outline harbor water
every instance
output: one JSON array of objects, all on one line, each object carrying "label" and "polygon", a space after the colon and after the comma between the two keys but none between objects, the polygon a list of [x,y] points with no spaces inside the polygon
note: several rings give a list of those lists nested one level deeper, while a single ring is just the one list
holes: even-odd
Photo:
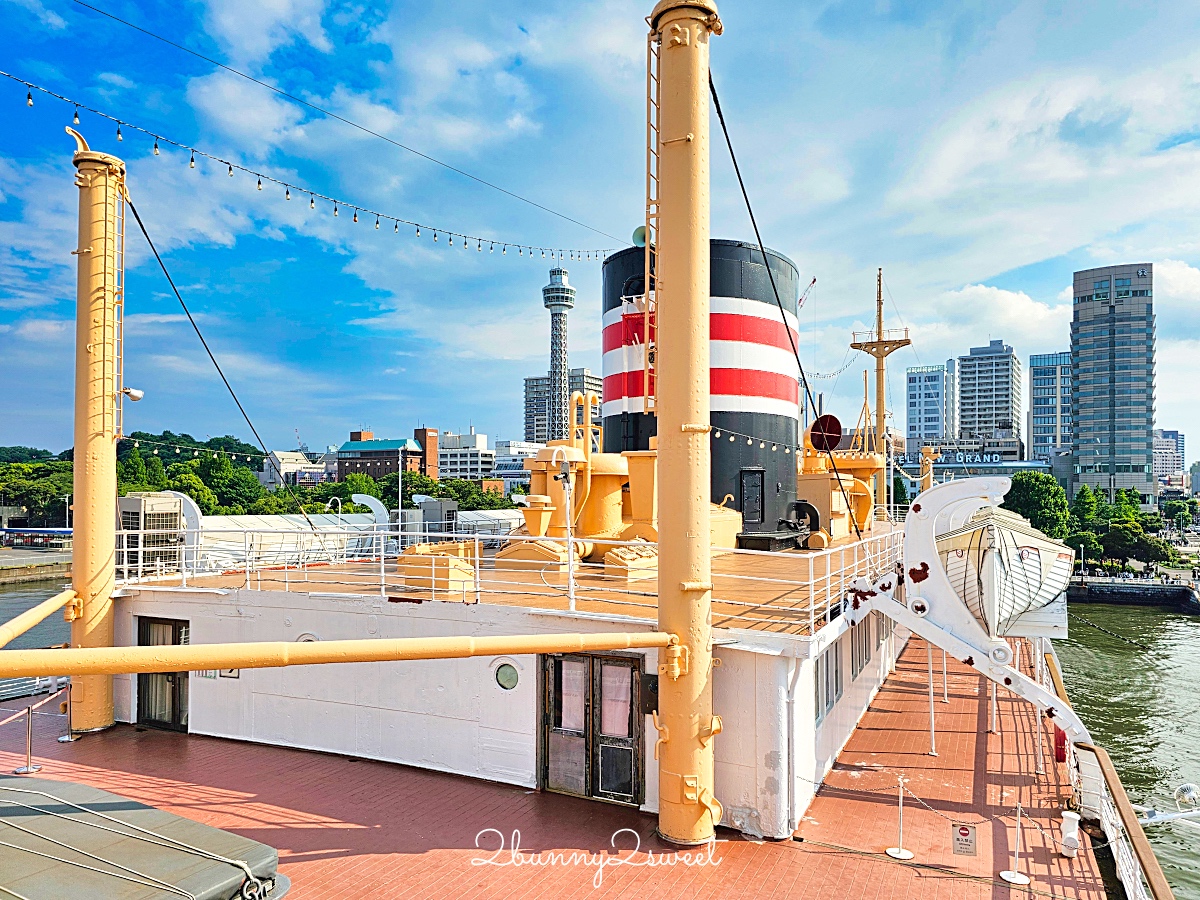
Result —
[{"label": "harbor water", "polygon": [[[4,585],[0,585],[0,623],[5,622],[70,586],[69,579],[28,582]],[[68,642],[70,638],[70,627],[61,612],[54,614],[8,644],[6,649],[19,649],[42,648]]]},{"label": "harbor water", "polygon": [[[1055,643],[1071,702],[1088,726],[1096,743],[1108,750],[1133,803],[1174,813],[1173,791],[1184,782],[1200,783],[1200,617],[1157,607],[1071,604],[1070,639]],[[1146,826],[1146,831],[1178,900],[1200,900],[1200,816],[1194,825],[1175,823]]]}]

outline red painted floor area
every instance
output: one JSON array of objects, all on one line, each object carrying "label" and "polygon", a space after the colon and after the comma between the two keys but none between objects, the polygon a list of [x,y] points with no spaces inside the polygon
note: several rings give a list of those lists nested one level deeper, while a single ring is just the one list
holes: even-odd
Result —
[{"label": "red painted floor area", "polygon": [[[1033,807],[1036,821],[1050,832],[1063,777],[1047,759],[1048,776],[1034,776],[1030,736],[1034,715],[1007,698],[1000,698],[1000,733],[987,739],[987,696],[980,679],[951,664],[949,705],[937,701],[939,758],[928,757],[928,706],[924,643],[913,641],[850,742],[798,832],[804,841],[754,842],[722,830],[711,859],[689,865],[652,837],[655,819],[624,808],[376,762],[121,726],[65,745],[55,743],[62,719],[39,718],[33,747],[44,777],[85,782],[275,846],[296,898],[572,897],[869,898],[1000,898],[1034,896],[1101,898],[1104,893],[1088,850],[1073,862],[1054,857],[1035,827],[1024,830],[1033,852],[1021,865],[1034,878],[1033,889],[1011,889],[994,877],[1011,851],[1013,806],[1018,796]],[[896,770],[911,777],[909,788],[939,812],[906,801],[905,843],[917,853],[912,865],[894,862],[880,852],[896,843]],[[978,857],[952,856],[949,822],[941,816],[979,825]],[[11,770],[23,759],[23,730],[10,725],[0,729],[0,770]],[[520,832],[520,854],[512,854],[512,833]]]}]

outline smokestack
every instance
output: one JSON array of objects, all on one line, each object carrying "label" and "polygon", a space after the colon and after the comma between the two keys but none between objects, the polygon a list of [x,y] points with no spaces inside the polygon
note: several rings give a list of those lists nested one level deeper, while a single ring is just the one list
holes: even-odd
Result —
[{"label": "smokestack", "polygon": [[569,373],[567,339],[567,312],[574,307],[576,290],[568,282],[568,271],[560,267],[550,269],[550,283],[542,289],[544,306],[551,312],[550,387],[548,418],[548,439],[553,440],[568,439],[570,432],[569,389]]}]

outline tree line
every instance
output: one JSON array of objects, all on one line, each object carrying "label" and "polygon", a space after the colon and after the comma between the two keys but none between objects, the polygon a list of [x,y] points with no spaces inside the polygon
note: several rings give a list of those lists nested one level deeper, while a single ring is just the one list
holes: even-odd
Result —
[{"label": "tree line", "polygon": [[1200,517],[1200,501],[1195,499],[1166,501],[1160,511],[1141,512],[1139,492],[1133,489],[1115,490],[1111,503],[1104,493],[1082,484],[1072,500],[1068,501],[1067,493],[1052,475],[1036,472],[1019,472],[1012,477],[1012,486],[1001,506],[1030,519],[1031,524],[1049,536],[1063,540],[1091,563],[1123,566],[1129,559],[1148,564],[1160,563],[1177,566],[1181,563],[1177,549],[1158,535],[1168,523],[1190,526]]},{"label": "tree line", "polygon": [[[256,474],[264,466],[261,452],[231,435],[200,441],[187,434],[163,433],[156,435],[138,431],[119,442],[117,467],[118,495],[124,496],[132,492],[173,490],[190,496],[205,515],[280,514],[321,513],[337,499],[343,512],[367,512],[366,508],[352,504],[353,493],[377,497],[389,508],[415,508],[414,494],[457,501],[461,510],[513,508],[513,503],[506,496],[484,491],[474,482],[456,479],[435,480],[416,472],[393,473],[377,480],[365,474],[351,473],[344,481],[280,487],[268,492]],[[24,507],[30,527],[62,527],[66,522],[66,498],[73,493],[73,467],[68,450],[58,456],[36,448],[0,447],[0,505]]]}]

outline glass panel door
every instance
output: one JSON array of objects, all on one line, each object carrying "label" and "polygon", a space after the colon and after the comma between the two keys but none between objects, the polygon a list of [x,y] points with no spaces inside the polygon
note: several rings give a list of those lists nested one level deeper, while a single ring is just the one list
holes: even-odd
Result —
[{"label": "glass panel door", "polygon": [[586,797],[596,797],[633,804],[642,802],[642,717],[639,705],[641,659],[637,657],[609,657],[572,655],[545,658],[543,671],[545,680],[544,711],[545,729],[543,783],[547,789]]},{"label": "glass panel door", "polygon": [[598,758],[593,791],[596,796],[627,802],[636,802],[635,784],[639,781],[636,763],[637,751],[635,719],[636,661],[620,659],[599,659],[595,661],[596,677],[595,689],[599,697],[600,722],[594,738],[595,754]]},{"label": "glass panel door", "polygon": [[547,746],[548,766],[547,789],[586,796],[587,778],[587,722],[589,707],[589,660],[585,657],[564,657],[549,660],[548,677],[550,717]]},{"label": "glass panel door", "polygon": [[[169,673],[139,673],[137,683],[137,725],[186,731],[188,711],[188,672],[173,672]],[[188,623],[183,621],[138,617],[138,646],[157,646],[178,645],[186,643]]]}]

